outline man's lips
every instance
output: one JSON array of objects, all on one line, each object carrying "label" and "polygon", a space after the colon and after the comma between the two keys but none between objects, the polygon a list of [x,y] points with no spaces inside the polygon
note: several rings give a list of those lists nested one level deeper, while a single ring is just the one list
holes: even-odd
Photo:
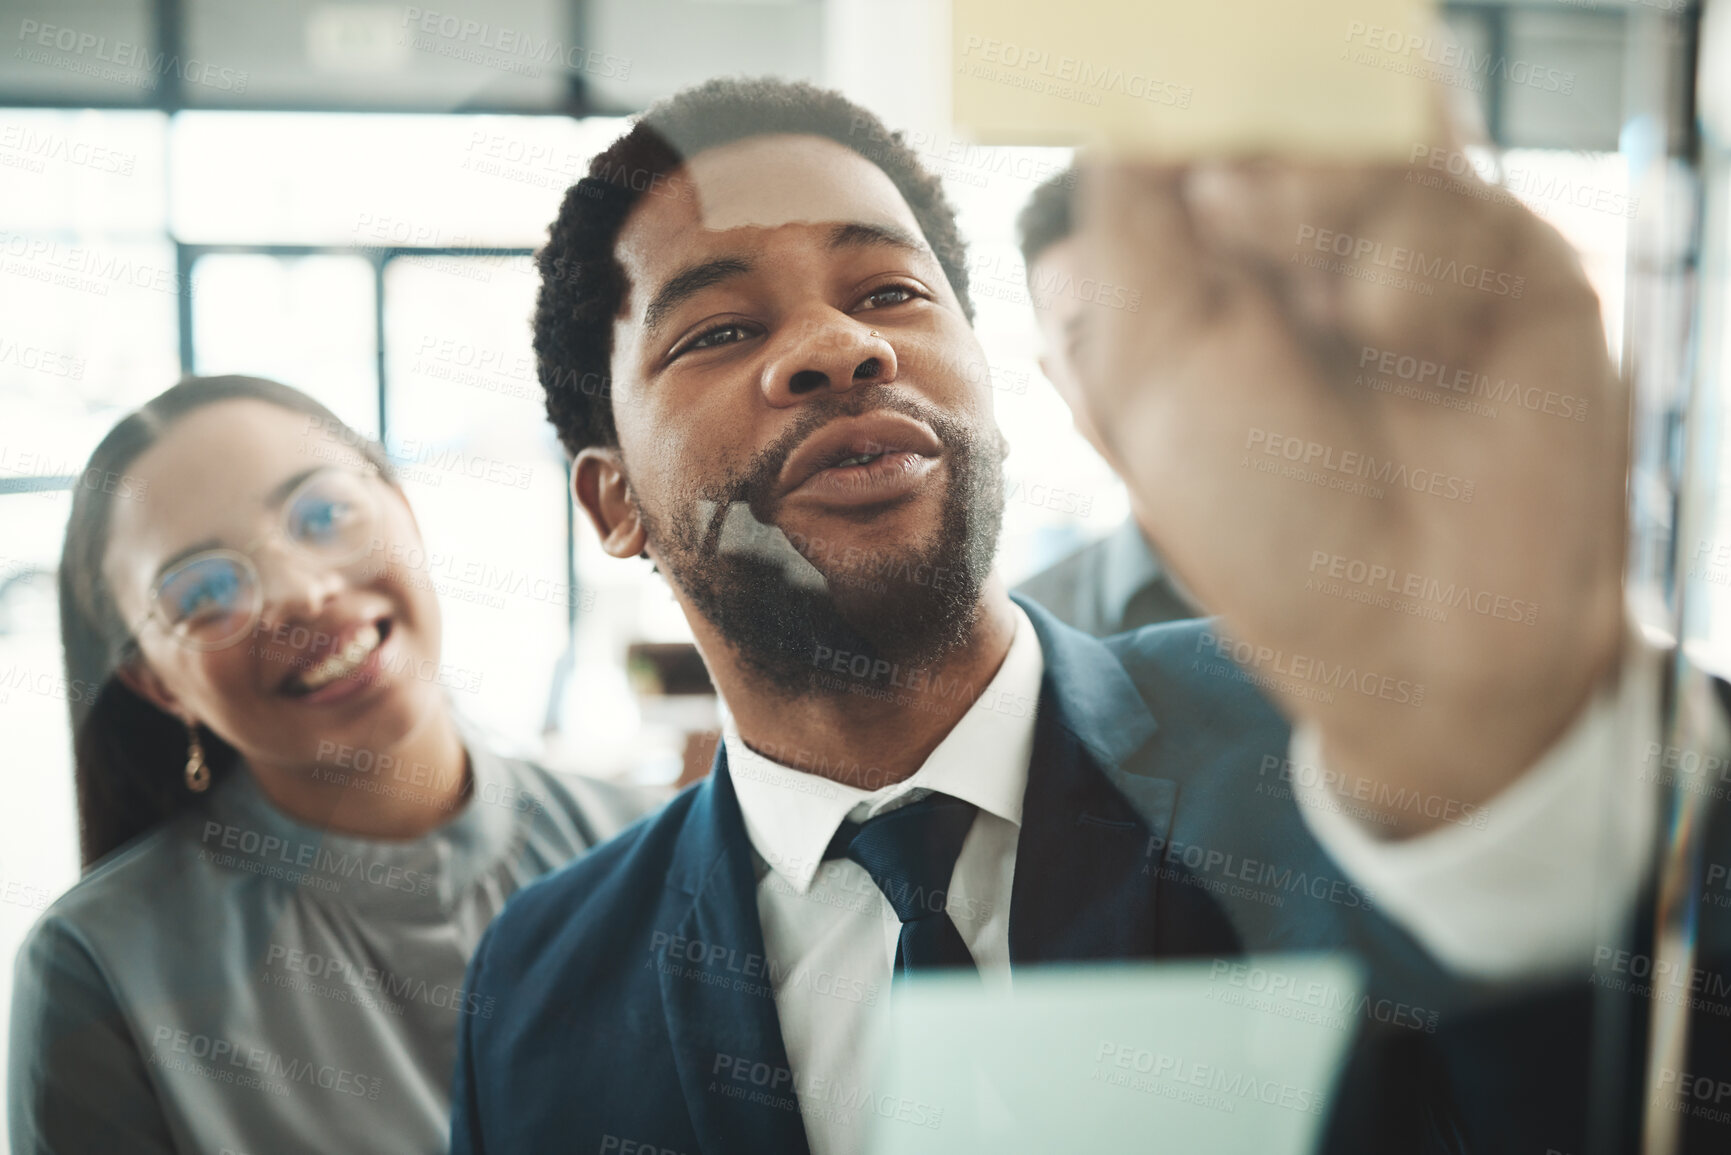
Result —
[{"label": "man's lips", "polygon": [[881,411],[832,421],[807,438],[790,456],[781,471],[779,490],[783,498],[800,491],[833,496],[844,494],[866,497],[882,486],[893,490],[900,484],[921,478],[943,451],[942,443],[931,429],[914,418],[892,411]]}]

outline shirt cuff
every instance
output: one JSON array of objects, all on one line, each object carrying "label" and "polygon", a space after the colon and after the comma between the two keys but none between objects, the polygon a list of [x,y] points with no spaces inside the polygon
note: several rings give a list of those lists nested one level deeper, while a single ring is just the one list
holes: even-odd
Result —
[{"label": "shirt cuff", "polygon": [[1641,772],[1644,753],[1658,737],[1661,648],[1631,625],[1617,683],[1601,691],[1529,770],[1481,807],[1467,807],[1414,795],[1411,805],[1443,822],[1425,833],[1402,839],[1378,839],[1347,795],[1331,788],[1321,755],[1320,732],[1308,725],[1295,728],[1288,753],[1294,794],[1304,820],[1327,852],[1373,896],[1377,905],[1445,965],[1465,977],[1486,980],[1523,979],[1591,965],[1596,944],[1616,941],[1645,875],[1654,835],[1658,789],[1653,774]]}]

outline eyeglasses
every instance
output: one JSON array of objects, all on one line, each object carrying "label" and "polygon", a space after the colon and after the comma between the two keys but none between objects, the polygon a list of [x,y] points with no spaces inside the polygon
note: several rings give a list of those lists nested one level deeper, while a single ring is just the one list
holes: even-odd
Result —
[{"label": "eyeglasses", "polygon": [[277,534],[298,553],[311,560],[333,566],[351,564],[375,547],[379,506],[371,475],[333,467],[316,471],[295,487],[283,502],[276,524],[243,550],[213,549],[186,557],[161,574],[150,591],[150,609],[133,633],[154,618],[175,640],[195,650],[208,651],[231,646],[252,632],[264,609],[263,584],[252,553]]}]

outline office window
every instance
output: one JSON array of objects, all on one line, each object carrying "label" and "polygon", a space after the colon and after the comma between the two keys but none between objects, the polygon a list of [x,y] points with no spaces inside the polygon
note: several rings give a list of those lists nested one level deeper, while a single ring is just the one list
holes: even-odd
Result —
[{"label": "office window", "polygon": [[203,375],[234,373],[274,378],[312,395],[361,432],[377,436],[378,394],[374,278],[371,264],[360,257],[334,254],[286,257],[241,253],[204,255],[192,266],[192,327],[196,371]]},{"label": "office window", "polygon": [[387,451],[395,461],[424,537],[429,576],[440,595],[444,623],[443,662],[452,669],[453,699],[460,710],[525,751],[538,751],[559,664],[569,648],[572,616],[585,628],[583,591],[570,583],[565,457],[545,419],[529,343],[528,322],[537,282],[528,257],[439,257],[395,259],[386,269]]}]

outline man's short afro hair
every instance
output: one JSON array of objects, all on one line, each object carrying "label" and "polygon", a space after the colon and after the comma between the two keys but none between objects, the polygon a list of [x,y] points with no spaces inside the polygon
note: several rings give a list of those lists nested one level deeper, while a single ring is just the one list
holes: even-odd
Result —
[{"label": "man's short afro hair", "polygon": [[642,197],[654,193],[675,195],[681,190],[664,179],[698,152],[739,140],[774,134],[818,135],[836,141],[876,164],[891,180],[909,206],[970,322],[973,314],[968,291],[966,257],[953,210],[938,178],[924,170],[900,132],[890,132],[876,116],[835,92],[805,84],[774,79],[714,79],[653,105],[627,132],[591,161],[586,175],[568,190],[547,242],[536,257],[541,280],[534,320],[534,349],[549,416],[565,448],[574,455],[584,447],[617,445],[610,381],[612,324],[626,289],[624,271],[613,256],[616,240],[629,214]]}]

